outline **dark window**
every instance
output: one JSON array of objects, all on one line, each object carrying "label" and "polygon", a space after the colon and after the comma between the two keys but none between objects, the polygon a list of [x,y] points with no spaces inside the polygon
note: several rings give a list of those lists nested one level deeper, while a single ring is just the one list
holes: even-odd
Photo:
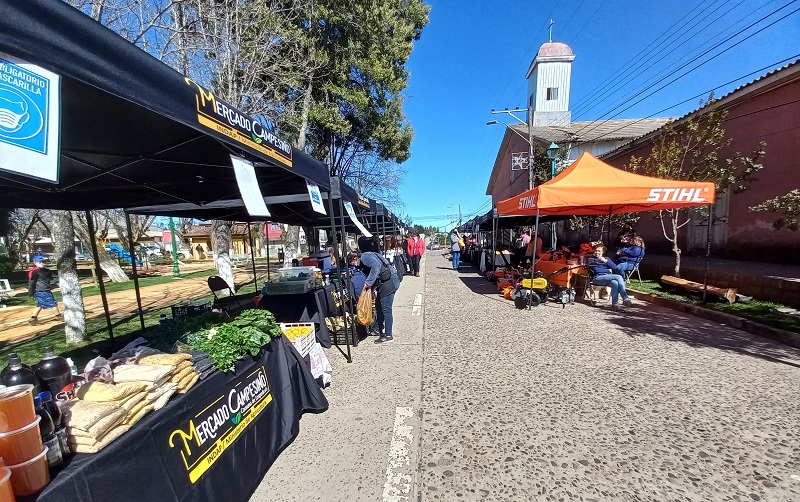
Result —
[{"label": "dark window", "polygon": [[547,88],[547,100],[557,100],[558,98],[558,88]]}]

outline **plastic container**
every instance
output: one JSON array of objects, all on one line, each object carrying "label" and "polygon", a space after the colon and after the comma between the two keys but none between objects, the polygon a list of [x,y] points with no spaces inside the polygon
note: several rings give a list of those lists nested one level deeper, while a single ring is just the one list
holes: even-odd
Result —
[{"label": "plastic container", "polygon": [[[72,378],[71,367],[65,358],[56,355],[52,347],[45,347],[42,359],[34,368],[36,374],[43,382],[44,386],[41,390],[45,391],[49,390],[54,398],[66,387],[72,383]],[[38,395],[38,391],[34,394]]]},{"label": "plastic container", "polygon": [[41,382],[33,370],[20,362],[19,358],[15,358],[9,357],[9,365],[4,371],[2,378],[0,378],[3,384],[10,387],[20,385],[33,385],[32,394],[38,394],[41,390]]},{"label": "plastic container", "polygon": [[29,370],[34,371],[31,367],[25,364],[21,363],[19,356],[15,353],[9,353],[7,359],[7,365],[0,373],[0,381],[4,378],[6,374],[9,370],[12,363],[19,363],[23,367]]},{"label": "plastic container", "polygon": [[33,422],[36,417],[32,393],[35,386],[28,384],[8,387],[4,389],[0,390],[0,432],[7,432],[19,429]]},{"label": "plastic container", "polygon": [[11,470],[3,466],[0,470],[0,502],[15,502],[15,498],[11,484],[10,479],[11,474]]},{"label": "plastic container", "polygon": [[10,480],[13,491],[16,496],[27,496],[35,494],[45,487],[50,481],[50,476],[47,458],[47,448],[43,447],[41,452],[33,458],[25,462],[14,465],[8,465],[7,467],[11,472]]},{"label": "plastic container", "polygon": [[41,452],[42,448],[42,443],[39,426],[40,421],[40,417],[37,416],[33,422],[19,429],[13,431],[0,433],[0,454],[6,464],[18,464],[31,459]]},{"label": "plastic container", "polygon": [[279,279],[281,281],[293,281],[298,280],[300,281],[315,277],[313,270],[316,267],[308,266],[303,266],[301,267],[286,267],[278,269]]}]

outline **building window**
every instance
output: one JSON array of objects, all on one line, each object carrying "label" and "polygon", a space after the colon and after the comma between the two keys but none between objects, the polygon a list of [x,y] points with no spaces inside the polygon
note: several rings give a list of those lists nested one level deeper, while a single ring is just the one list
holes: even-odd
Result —
[{"label": "building window", "polygon": [[271,230],[275,231],[280,230],[280,224],[278,223],[271,223]]},{"label": "building window", "polygon": [[553,100],[557,100],[558,98],[558,88],[554,88],[550,87],[551,88],[547,88],[547,98],[546,98],[548,101]]}]

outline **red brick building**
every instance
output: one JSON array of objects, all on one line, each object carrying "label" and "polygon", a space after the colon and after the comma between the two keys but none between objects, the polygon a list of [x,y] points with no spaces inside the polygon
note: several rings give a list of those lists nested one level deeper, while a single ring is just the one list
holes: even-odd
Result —
[{"label": "red brick building", "polygon": [[[712,106],[723,107],[729,112],[723,124],[727,137],[732,139],[731,145],[718,156],[721,162],[739,152],[748,156],[757,148],[760,141],[766,141],[766,153],[762,162],[764,166],[749,189],[739,194],[727,194],[720,197],[715,205],[715,216],[712,227],[712,251],[715,255],[730,258],[797,263],[796,253],[800,245],[800,232],[772,229],[773,215],[763,212],[753,212],[748,209],[767,199],[782,195],[800,186],[800,166],[797,159],[798,144],[800,144],[800,59],[738,88],[715,102]],[[628,164],[632,156],[647,158],[660,131],[655,131],[602,156],[605,162],[621,168]],[[680,236],[681,248],[688,252],[705,252],[708,220],[695,215],[692,222],[682,229]],[[668,252],[669,248],[659,223],[643,215],[636,229],[645,238],[648,250]],[[675,122],[676,127],[690,117],[700,117],[706,109],[699,109]]]}]

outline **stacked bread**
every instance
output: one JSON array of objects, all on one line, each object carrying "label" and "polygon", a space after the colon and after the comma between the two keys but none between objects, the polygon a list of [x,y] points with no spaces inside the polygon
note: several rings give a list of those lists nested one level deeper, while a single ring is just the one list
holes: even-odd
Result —
[{"label": "stacked bread", "polygon": [[189,390],[199,379],[199,375],[195,370],[191,360],[193,355],[186,353],[180,353],[172,354],[162,353],[158,354],[147,355],[139,359],[139,364],[154,365],[172,368],[169,374],[168,382],[174,384],[176,388],[175,393],[182,394]]}]

